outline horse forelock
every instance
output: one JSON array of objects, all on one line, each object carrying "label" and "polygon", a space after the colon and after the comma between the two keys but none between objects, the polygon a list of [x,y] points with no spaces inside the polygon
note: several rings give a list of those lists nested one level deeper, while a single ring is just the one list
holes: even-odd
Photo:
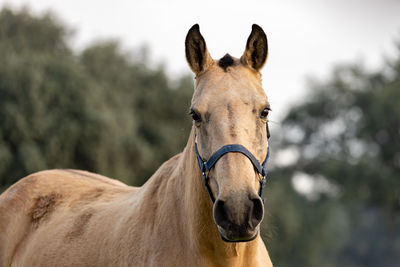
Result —
[{"label": "horse forelock", "polygon": [[226,71],[228,67],[233,66],[235,62],[235,61],[231,55],[227,53],[227,54],[218,61],[218,65]]}]

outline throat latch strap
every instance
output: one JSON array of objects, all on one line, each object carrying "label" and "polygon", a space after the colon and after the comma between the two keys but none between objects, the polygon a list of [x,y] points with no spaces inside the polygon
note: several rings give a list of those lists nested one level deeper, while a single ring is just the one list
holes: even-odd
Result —
[{"label": "throat latch strap", "polygon": [[260,165],[259,161],[254,157],[254,155],[243,146],[238,144],[232,144],[226,145],[222,147],[218,150],[210,157],[208,161],[204,161],[201,157],[198,150],[197,145],[197,135],[195,141],[195,150],[198,163],[200,169],[202,173],[203,181],[207,191],[212,201],[215,202],[215,199],[212,193],[209,183],[209,179],[208,174],[209,172],[220,158],[224,155],[230,152],[234,152],[243,154],[250,160],[257,172],[261,175],[262,179],[260,179],[260,188],[258,193],[261,198],[266,182],[267,168],[267,164],[269,157],[269,146],[267,149],[267,154],[264,162]]}]

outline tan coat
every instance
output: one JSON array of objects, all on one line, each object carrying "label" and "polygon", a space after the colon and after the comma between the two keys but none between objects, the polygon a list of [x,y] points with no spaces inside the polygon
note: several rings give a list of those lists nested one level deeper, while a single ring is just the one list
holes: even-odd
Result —
[{"label": "tan coat", "polygon": [[[202,65],[188,56],[189,64],[197,76],[196,89],[192,104],[204,116],[209,113],[203,124],[195,121],[185,151],[164,163],[141,188],[131,187],[112,179],[88,172],[75,170],[51,170],[35,173],[17,182],[0,196],[0,267],[13,266],[231,266],[272,266],[267,250],[259,235],[252,241],[241,243],[227,243],[222,240],[213,216],[215,209],[203,185],[194,150],[195,133],[199,138],[201,154],[205,156],[226,143],[240,143],[248,147],[259,160],[266,158],[266,132],[257,126],[265,125],[265,120],[258,118],[259,110],[263,110],[267,100],[261,86],[258,70],[262,65],[251,64],[251,48],[248,41],[244,58],[234,60],[234,64],[226,68],[209,59],[200,61]],[[248,194],[256,194],[259,184],[253,166],[245,157],[236,154],[224,156],[210,173],[210,185],[217,200],[232,200],[234,212],[246,211],[245,206],[240,206]],[[188,34],[190,50],[190,38],[197,39],[198,27]],[[248,91],[243,91],[243,85],[248,86]],[[254,38],[254,28],[249,40]],[[227,86],[233,91],[227,92]],[[201,50],[195,48],[194,53]],[[206,140],[211,135],[213,139]]]},{"label": "tan coat", "polygon": [[272,266],[262,240],[258,237],[253,241],[246,243],[225,243],[220,238],[211,214],[212,204],[202,185],[202,181],[199,172],[193,173],[192,168],[198,168],[193,150],[193,142],[189,141],[188,145],[182,154],[177,155],[162,165],[149,181],[142,188],[129,187],[115,180],[87,172],[71,170],[53,170],[36,173],[21,180],[0,196],[0,266],[231,266]]}]

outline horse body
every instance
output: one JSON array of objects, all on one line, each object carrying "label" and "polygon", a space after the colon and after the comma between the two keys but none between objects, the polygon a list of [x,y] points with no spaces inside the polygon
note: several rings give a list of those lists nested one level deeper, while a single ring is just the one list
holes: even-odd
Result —
[{"label": "horse body", "polygon": [[[257,194],[259,183],[253,167],[246,158],[235,153],[227,154],[217,162],[214,169],[210,171],[210,187],[216,197],[215,204],[211,201],[204,187],[194,148],[195,138],[199,138],[199,151],[207,157],[217,147],[216,139],[221,144],[239,142],[250,148],[258,159],[265,159],[266,145],[266,133],[260,130],[264,119],[252,123],[242,116],[254,116],[262,106],[265,98],[257,73],[245,66],[238,66],[226,77],[227,68],[205,58],[207,50],[194,48],[189,39],[198,40],[198,28],[193,27],[189,32],[186,52],[190,66],[197,76],[196,89],[192,103],[197,112],[202,112],[210,128],[201,128],[199,121],[195,121],[187,144],[183,152],[164,163],[141,188],[131,187],[112,179],[85,171],[69,170],[52,170],[35,173],[21,180],[0,195],[0,266],[272,266],[268,253],[258,231],[264,208]],[[250,84],[253,89],[246,93],[233,93],[228,102],[224,103],[217,99],[221,92],[216,91],[214,96],[204,88],[216,87],[224,81],[223,91],[234,83],[241,87]],[[218,131],[211,133],[211,122],[216,122],[217,115],[231,117],[235,115],[242,128],[235,124],[219,124]],[[246,107],[253,103],[250,112],[234,111],[235,107]],[[225,239],[236,238],[246,242],[224,242],[221,237]],[[215,137],[212,142],[206,143],[205,138],[212,133]],[[225,170],[227,177],[240,177],[235,180],[223,179]],[[230,66],[238,65],[238,59],[231,59]],[[250,77],[254,74],[256,79],[241,77],[238,72]],[[252,136],[249,129],[253,127],[258,135]],[[217,101],[215,110],[211,109],[213,101]],[[220,106],[225,104],[229,107],[224,111]],[[258,97],[264,99],[259,104]],[[207,67],[210,73],[203,72]]]},{"label": "horse body", "polygon": [[192,168],[197,168],[191,137],[188,145],[182,154],[177,155],[162,165],[149,181],[140,188],[130,187],[109,178],[87,172],[71,170],[52,170],[35,173],[21,180],[0,196],[0,228],[2,232],[0,239],[0,266],[198,266],[271,266],[266,249],[260,238],[247,243],[226,243],[220,239],[211,215],[212,203],[202,187],[201,178]]}]

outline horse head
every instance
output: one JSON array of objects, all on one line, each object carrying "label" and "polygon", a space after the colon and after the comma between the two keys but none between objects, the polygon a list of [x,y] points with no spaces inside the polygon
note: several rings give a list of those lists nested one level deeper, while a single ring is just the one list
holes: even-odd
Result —
[{"label": "horse head", "polygon": [[[200,167],[207,185],[211,197],[214,202],[213,207],[213,218],[224,241],[237,242],[250,241],[257,236],[260,224],[264,215],[264,205],[260,195],[261,182],[265,175],[260,169],[261,163],[266,161],[268,150],[268,138],[269,134],[267,125],[270,106],[266,95],[262,87],[260,70],[266,62],[268,49],[266,36],[262,28],[257,25],[253,25],[251,33],[247,41],[244,53],[239,59],[227,54],[219,60],[214,60],[210,55],[207,49],[206,43],[199,30],[197,23],[188,32],[185,43],[187,61],[195,76],[195,88],[192,100],[190,112],[193,119],[193,128],[196,140],[196,151]],[[207,166],[207,162],[214,158],[213,166]]]}]

